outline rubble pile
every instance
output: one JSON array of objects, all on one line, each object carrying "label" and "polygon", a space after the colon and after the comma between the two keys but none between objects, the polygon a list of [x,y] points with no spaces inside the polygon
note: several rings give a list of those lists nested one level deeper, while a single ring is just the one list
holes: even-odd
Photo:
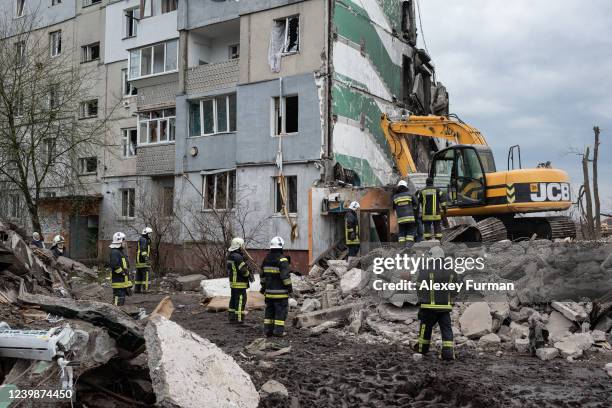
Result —
[{"label": "rubble pile", "polygon": [[[12,389],[73,390],[73,401],[92,406],[112,406],[121,407],[146,406],[199,407],[205,399],[215,406],[257,407],[260,397],[250,378],[231,357],[207,340],[169,320],[174,308],[167,296],[149,316],[141,309],[110,305],[111,290],[96,270],[66,258],[55,258],[49,251],[29,246],[15,228],[0,223],[0,301],[3,305],[0,320],[0,394]],[[171,280],[178,290],[199,290],[203,275],[194,275]],[[24,406],[43,406],[41,400],[24,401]]]},{"label": "rubble pile", "polygon": [[[544,360],[560,357],[570,360],[583,357],[587,353],[612,352],[612,244],[604,242],[578,242],[572,243],[537,240],[519,242],[501,241],[489,246],[446,243],[442,245],[446,256],[484,258],[484,269],[462,273],[461,280],[471,279],[476,282],[511,282],[515,284],[514,290],[502,291],[473,290],[459,295],[452,312],[453,330],[457,349],[464,347],[483,352],[503,353],[507,352],[530,353]],[[382,273],[374,273],[374,258],[392,258],[397,255],[420,256],[439,243],[421,242],[409,249],[379,248],[350,262],[330,259],[326,269],[316,264],[306,277],[292,276],[294,291],[299,310],[294,320],[294,326],[308,330],[310,335],[318,335],[327,330],[365,342],[400,343],[413,347],[417,342],[419,330],[417,295],[415,291],[389,290],[373,290],[374,280],[397,283],[403,280],[415,280],[416,274],[387,267]],[[441,345],[440,333],[435,329],[432,344]]]}]

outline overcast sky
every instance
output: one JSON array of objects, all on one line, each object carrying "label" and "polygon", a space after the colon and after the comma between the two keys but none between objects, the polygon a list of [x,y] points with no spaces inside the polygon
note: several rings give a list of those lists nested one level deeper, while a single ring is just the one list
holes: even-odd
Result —
[{"label": "overcast sky", "polygon": [[[585,145],[593,143],[593,127],[596,123],[602,130],[599,169],[602,206],[612,213],[612,1],[606,0],[465,0],[459,1],[437,0],[420,0],[425,42],[436,66],[437,79],[445,84],[450,94],[450,111],[457,114],[465,121],[481,130],[494,150],[498,170],[505,170],[508,146],[519,143],[522,147],[523,167],[550,160],[553,166],[567,170],[576,189],[582,182],[582,172],[578,157],[568,153],[571,147],[583,149]],[[423,48],[423,35],[419,32],[419,46]]]}]

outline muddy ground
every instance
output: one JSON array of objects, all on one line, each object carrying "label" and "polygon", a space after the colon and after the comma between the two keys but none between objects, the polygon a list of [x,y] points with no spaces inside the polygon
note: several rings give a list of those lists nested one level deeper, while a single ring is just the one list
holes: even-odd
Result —
[{"label": "muddy ground", "polygon": [[[592,353],[585,359],[571,363],[559,358],[546,363],[535,358],[509,353],[498,357],[491,352],[480,355],[475,351],[459,350],[457,360],[451,363],[443,362],[431,356],[418,363],[412,361],[410,349],[398,346],[360,344],[349,338],[326,333],[318,337],[309,337],[305,331],[288,327],[288,336],[281,340],[292,347],[292,352],[268,363],[247,357],[242,348],[261,335],[262,311],[256,311],[248,314],[246,327],[228,325],[225,313],[206,313],[200,303],[202,296],[196,293],[179,293],[171,295],[176,309],[171,319],[212,341],[237,360],[244,370],[250,374],[257,388],[270,379],[275,379],[286,386],[290,394],[290,400],[267,401],[260,406],[269,407],[449,407],[612,407],[612,381],[603,370],[604,363],[612,361],[612,353]],[[150,312],[164,295],[160,294],[130,297],[127,303],[142,307]]]}]

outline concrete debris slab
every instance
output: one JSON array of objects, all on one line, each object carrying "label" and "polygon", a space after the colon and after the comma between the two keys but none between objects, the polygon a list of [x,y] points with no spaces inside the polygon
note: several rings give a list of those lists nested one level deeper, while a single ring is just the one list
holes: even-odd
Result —
[{"label": "concrete debris slab", "polygon": [[[218,279],[205,279],[200,282],[200,287],[204,296],[208,298],[223,296],[229,297],[231,294],[229,279],[225,278],[220,278]],[[257,273],[254,277],[255,277],[255,281],[250,283],[249,292],[259,292],[261,286],[260,281],[260,277]]]},{"label": "concrete debris slab", "polygon": [[312,312],[302,314],[295,316],[294,325],[299,328],[301,327],[306,328],[316,326],[328,320],[335,320],[340,322],[347,321],[352,310],[362,308],[364,304],[357,302],[359,303],[352,303],[333,307]]},{"label": "concrete debris slab", "polygon": [[412,356],[413,361],[415,362],[419,362],[423,359],[423,355],[419,353],[414,353]]},{"label": "concrete debris slab", "polygon": [[259,395],[248,374],[244,372],[232,357],[226,354],[214,344],[160,315],[150,318],[145,330],[146,344],[149,356],[149,370],[157,400],[156,405],[162,407],[180,407],[184,408],[208,406],[223,407],[256,408],[259,403]]},{"label": "concrete debris slab", "polygon": [[[220,312],[227,311],[229,306],[230,296],[218,296],[216,297],[210,298],[203,301],[202,303],[206,308],[207,311],[212,312]],[[263,295],[257,292],[248,292],[247,297],[246,310],[263,310],[265,307],[265,300]]]},{"label": "concrete debris slab", "polygon": [[471,339],[478,338],[492,331],[492,321],[491,312],[489,306],[486,302],[474,302],[462,314],[459,321],[463,335]]},{"label": "concrete debris slab", "polygon": [[170,319],[172,314],[175,309],[170,297],[167,296],[162,299],[151,313],[150,317],[152,316],[159,315],[163,316],[167,319]]},{"label": "concrete debris slab", "polygon": [[564,338],[560,341],[554,343],[554,347],[558,349],[563,357],[570,357],[576,358],[582,356],[583,352],[589,349],[594,343],[593,338],[590,333],[576,333],[578,334],[573,334]]},{"label": "concrete debris slab", "polygon": [[551,360],[559,356],[559,352],[560,351],[555,348],[541,348],[536,350],[536,356],[540,359],[544,361],[546,361]]},{"label": "concrete debris slab", "polygon": [[514,344],[514,346],[517,352],[522,353],[528,353],[530,348],[530,343],[529,339],[525,339],[519,338],[520,339],[515,339]]},{"label": "concrete debris slab", "polygon": [[[193,274],[191,275],[181,276],[176,278],[178,289],[182,291],[195,291],[199,290],[201,280],[207,279],[205,275],[199,274]],[[229,281],[228,284],[229,286]]]},{"label": "concrete debris slab", "polygon": [[293,309],[298,307],[298,303],[296,299],[292,298],[289,298],[288,301],[288,307]]},{"label": "concrete debris slab", "polygon": [[112,305],[100,302],[65,299],[42,295],[34,295],[21,290],[18,299],[25,304],[38,305],[40,309],[50,313],[72,319],[79,319],[90,323],[96,326],[105,328],[111,337],[115,339],[118,348],[132,354],[138,354],[143,351],[144,347],[143,326],[141,322],[133,319],[120,309]]},{"label": "concrete debris slab", "polygon": [[558,311],[554,310],[550,314],[546,328],[549,333],[549,338],[554,342],[558,341],[567,336],[571,334],[570,329],[574,327],[574,323],[568,319]]},{"label": "concrete debris slab", "polygon": [[493,333],[490,333],[483,336],[479,338],[478,345],[481,347],[487,348],[492,347],[494,348],[498,346],[501,342],[501,340],[497,334]]},{"label": "concrete debris slab", "polygon": [[316,264],[312,266],[308,274],[308,278],[315,279],[320,277],[325,270],[325,269],[320,266]]},{"label": "concrete debris slab", "polygon": [[301,294],[313,292],[314,290],[313,286],[304,278],[306,277],[301,276],[291,273],[290,275],[292,282],[292,287],[294,294],[299,295]]},{"label": "concrete debris slab", "polygon": [[69,258],[60,256],[55,260],[56,264],[54,266],[60,269],[69,274],[75,274],[79,276],[86,276],[93,279],[98,279],[98,274],[93,270],[81,263],[73,260]]},{"label": "concrete debris slab", "polygon": [[318,299],[312,298],[305,298],[303,302],[301,307],[300,310],[301,313],[306,313],[311,312],[317,310],[321,308],[321,303]]},{"label": "concrete debris slab", "polygon": [[604,342],[606,341],[606,333],[600,330],[593,330],[591,333],[591,334],[595,343]]},{"label": "concrete debris slab", "polygon": [[494,318],[498,319],[502,322],[509,317],[510,313],[510,307],[508,302],[490,302],[489,305],[492,314]]},{"label": "concrete debris slab", "polygon": [[76,299],[80,300],[84,300],[105,301],[108,296],[103,287],[98,283],[93,283],[82,285],[76,285],[72,282],[72,294]]},{"label": "concrete debris slab", "polygon": [[118,351],[116,345],[116,341],[103,329],[92,324],[82,321],[71,321],[71,324],[74,328],[77,336],[70,350],[75,355],[74,359],[80,362],[79,369],[90,369],[107,363],[112,358],[118,355]]},{"label": "concrete debris slab", "polygon": [[309,330],[309,334],[312,336],[317,336],[323,333],[329,329],[332,328],[340,326],[340,323],[336,321],[326,321],[314,327]]},{"label": "concrete debris slab", "polygon": [[379,314],[381,318],[388,321],[397,322],[404,322],[408,324],[416,320],[418,315],[419,307],[413,306],[403,307],[399,308],[389,304],[380,304],[377,309]]},{"label": "concrete debris slab", "polygon": [[342,277],[348,270],[348,262],[344,260],[329,260],[327,261],[328,267],[328,271],[332,271],[338,278],[342,278]]},{"label": "concrete debris slab", "polygon": [[556,301],[551,304],[552,308],[559,312],[568,319],[572,321],[580,323],[588,319],[588,315],[584,307],[575,302],[556,302]]},{"label": "concrete debris slab", "polygon": [[529,327],[525,325],[513,322],[511,322],[510,327],[510,335],[512,339],[527,338],[528,338],[529,334]]},{"label": "concrete debris slab", "polygon": [[276,394],[283,395],[281,396],[287,397],[290,395],[286,387],[282,384],[275,380],[269,380],[263,384],[259,392],[262,398],[266,398],[271,395]]},{"label": "concrete debris slab", "polygon": [[367,272],[357,268],[353,268],[345,273],[341,278],[340,285],[343,296],[356,293],[360,293],[367,285],[369,281],[369,275]]},{"label": "concrete debris slab", "polygon": [[387,300],[387,302],[397,307],[402,307],[404,304],[415,305],[418,303],[418,296],[416,292],[410,292],[408,293],[393,293]]}]

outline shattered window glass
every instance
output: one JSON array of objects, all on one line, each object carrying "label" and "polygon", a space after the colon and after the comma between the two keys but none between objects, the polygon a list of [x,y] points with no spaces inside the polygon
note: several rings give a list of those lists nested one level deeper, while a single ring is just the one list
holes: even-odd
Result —
[{"label": "shattered window glass", "polygon": [[299,52],[299,16],[295,16],[293,17],[287,18],[285,25],[285,47],[284,52],[287,53]]}]

